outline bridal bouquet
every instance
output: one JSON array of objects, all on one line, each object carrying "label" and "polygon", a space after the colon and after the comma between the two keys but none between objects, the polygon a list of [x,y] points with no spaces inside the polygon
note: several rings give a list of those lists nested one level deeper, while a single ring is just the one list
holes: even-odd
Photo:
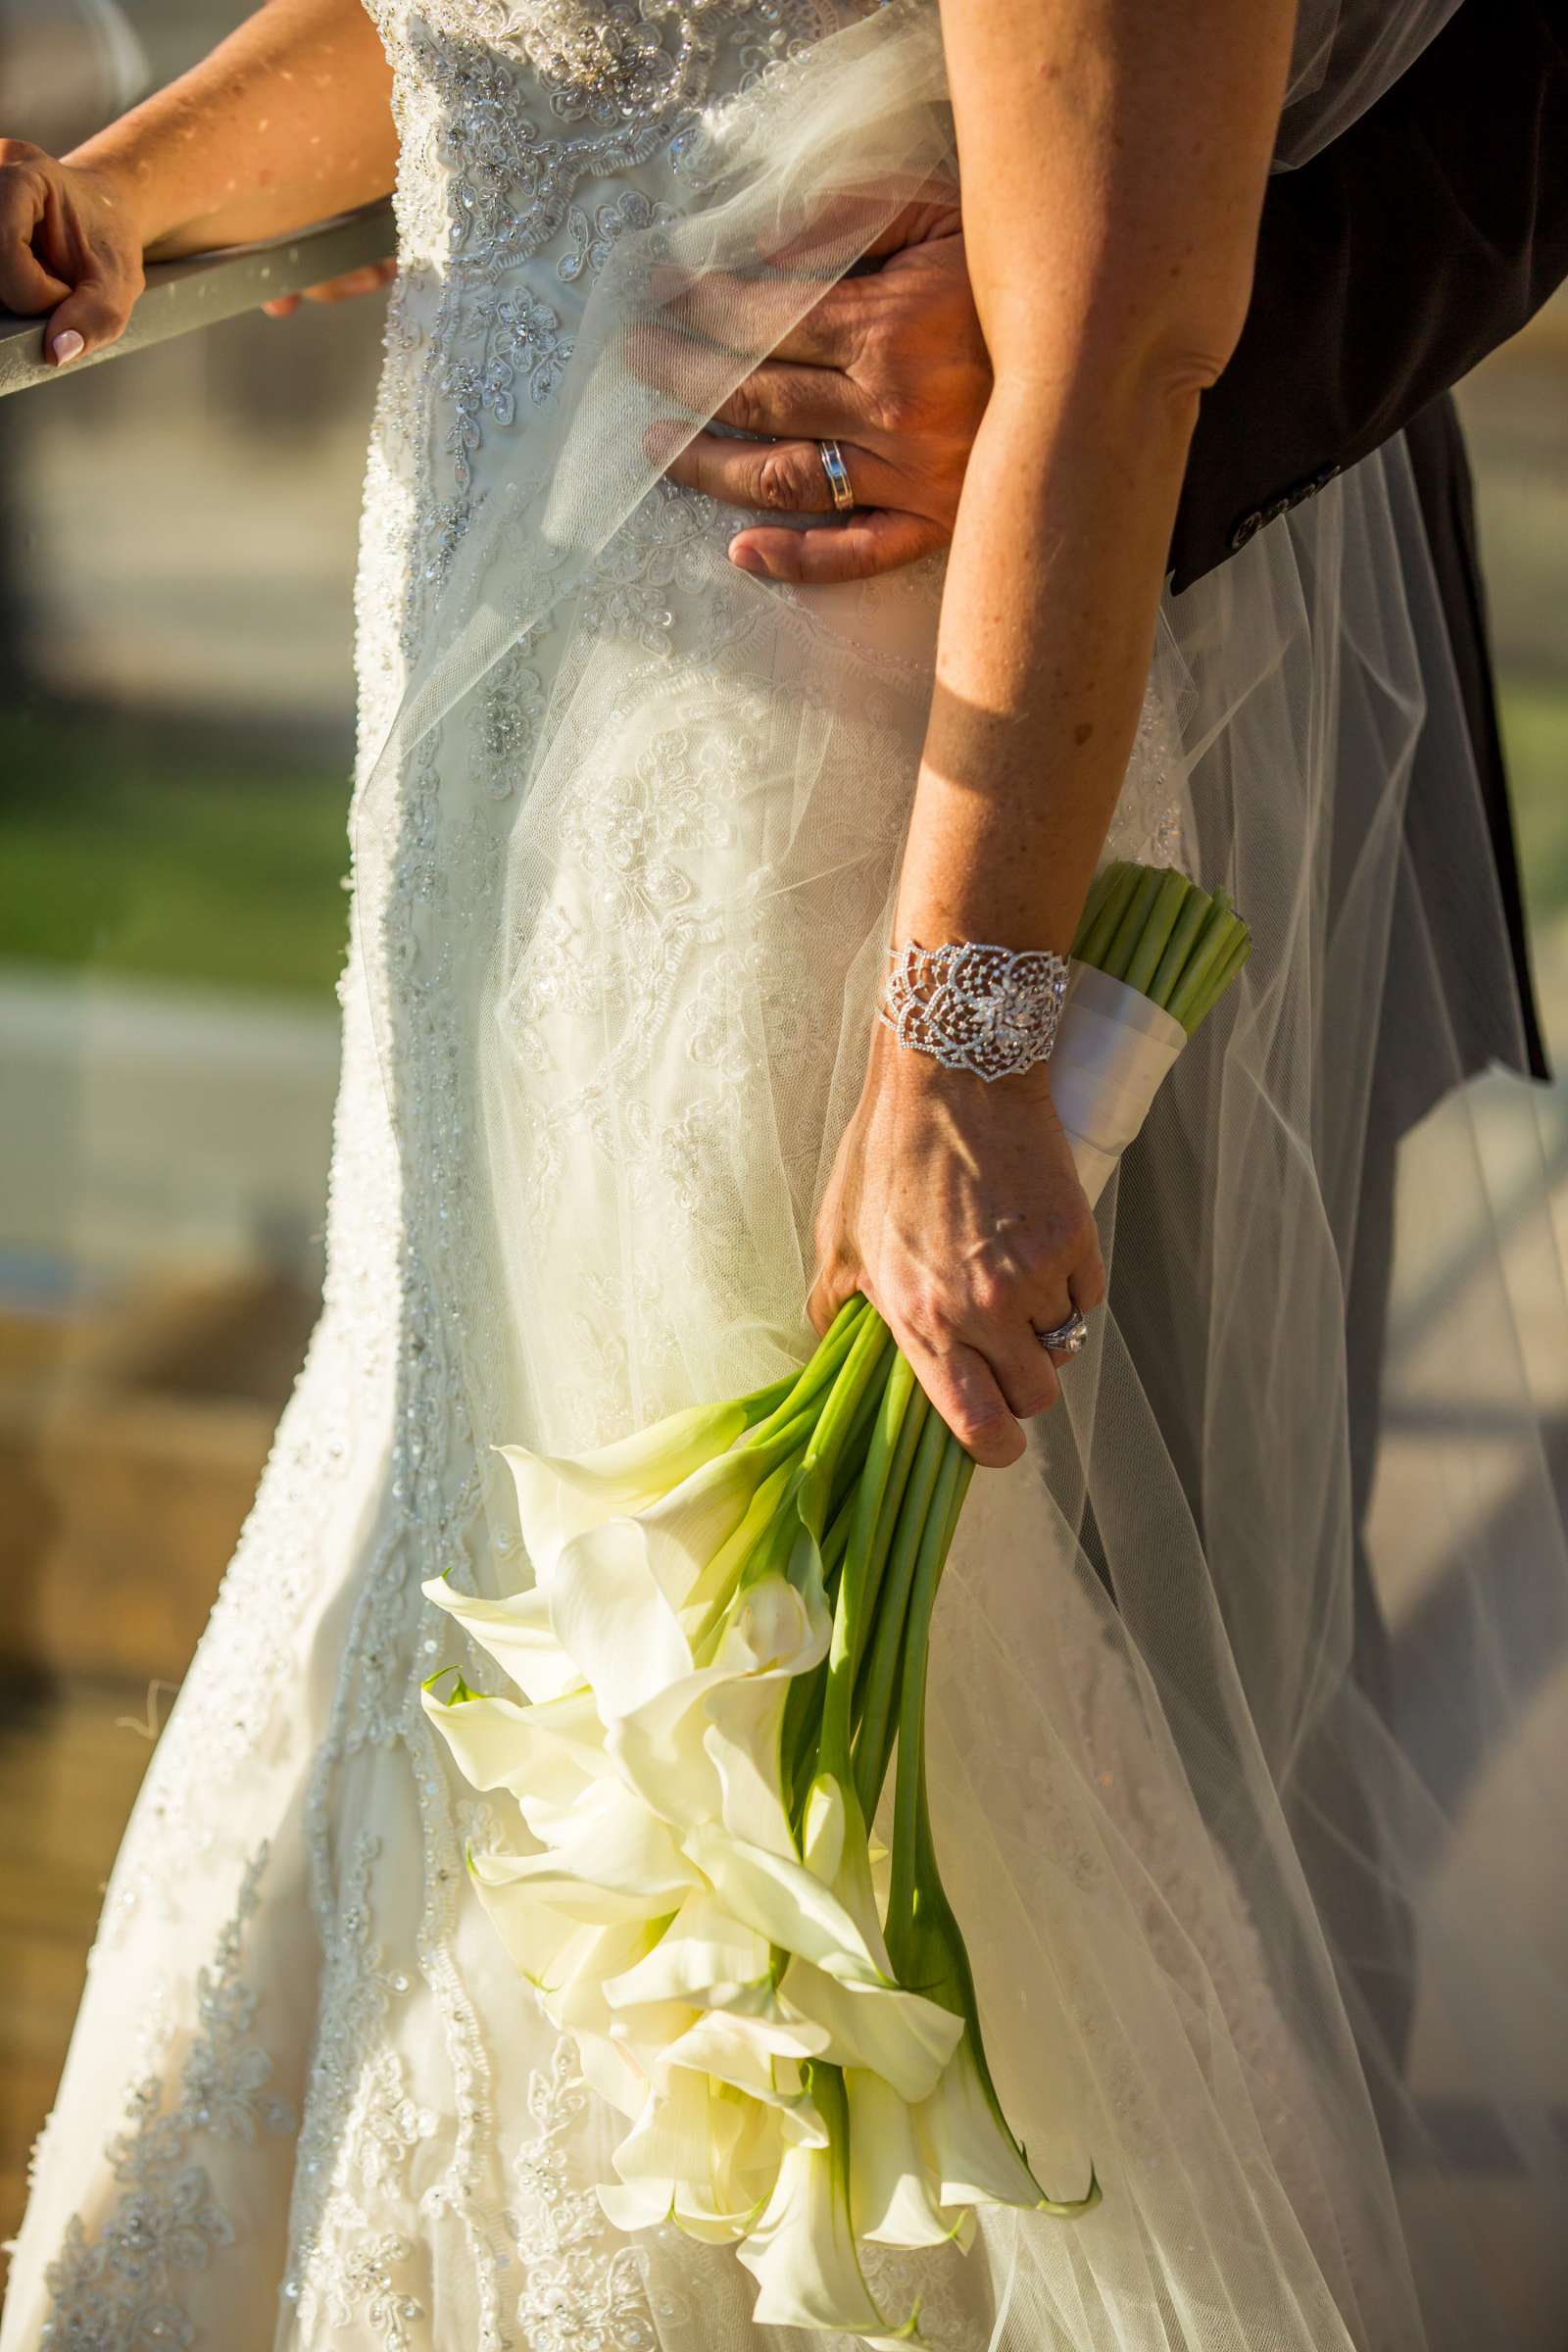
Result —
[{"label": "bridal bouquet", "polygon": [[[599,2196],[611,2221],[629,2231],[662,2222],[736,2249],[759,2282],[756,2321],[918,2347],[918,2314],[884,2314],[866,2281],[859,2247],[967,2244],[982,2205],[1080,2215],[1100,2196],[1094,2177],[1070,2199],[1049,2196],[1008,2128],[989,2070],[965,1944],[939,1873],[927,1799],[924,1706],[931,1615],[973,1464],[929,1405],[875,1308],[853,1297],[802,1369],[748,1396],[681,1411],[639,1435],[581,1456],[553,1459],[507,1447],[534,1587],[495,1601],[424,1586],[501,1668],[520,1696],[478,1693],[450,1666],[424,1686],[425,1708],[471,1785],[514,1796],[532,1850],[469,1853],[471,1879],[512,1959],[577,2048],[583,2078],[626,2123]],[[1091,894],[1053,1068],[1054,1090],[1088,1190],[1097,1194],[1181,1046],[1245,960],[1249,935],[1227,906],[1174,872],[1126,864],[1109,867]],[[868,1834],[892,1766],[891,1849]]]}]

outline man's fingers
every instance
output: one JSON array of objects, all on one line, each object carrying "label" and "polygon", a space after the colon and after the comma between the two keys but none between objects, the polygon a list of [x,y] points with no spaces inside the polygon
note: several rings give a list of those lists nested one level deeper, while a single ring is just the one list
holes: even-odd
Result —
[{"label": "man's fingers", "polygon": [[394,260],[388,259],[378,263],[362,267],[306,289],[304,299],[312,303],[328,304],[374,294],[395,275],[397,266]]},{"label": "man's fingers", "polygon": [[868,422],[865,401],[851,378],[831,370],[768,362],[754,370],[715,412],[715,420],[754,436],[777,438],[858,438]]},{"label": "man's fingers", "polygon": [[653,290],[669,332],[693,335],[727,352],[768,352],[776,359],[834,368],[844,367],[858,348],[864,302],[856,292],[856,280],[823,280],[814,292],[810,282],[774,275],[752,278],[717,270],[691,278],[676,271],[654,271]]},{"label": "man's fingers", "polygon": [[805,585],[829,585],[872,579],[914,563],[947,544],[944,527],[914,514],[877,508],[843,520],[800,530],[761,524],[737,533],[728,550],[731,561],[747,572]]},{"label": "man's fingers", "polygon": [[293,316],[303,300],[321,305],[371,295],[389,282],[396,273],[396,260],[389,258],[377,263],[358,268],[297,293],[277,297],[260,306],[268,316],[280,318]]},{"label": "man's fingers", "polygon": [[[817,441],[751,442],[706,431],[696,435],[667,465],[668,478],[724,503],[768,512],[822,514],[834,511],[833,496]],[[866,451],[847,447],[843,453],[856,502],[875,506],[895,503],[904,487],[893,468]]]}]

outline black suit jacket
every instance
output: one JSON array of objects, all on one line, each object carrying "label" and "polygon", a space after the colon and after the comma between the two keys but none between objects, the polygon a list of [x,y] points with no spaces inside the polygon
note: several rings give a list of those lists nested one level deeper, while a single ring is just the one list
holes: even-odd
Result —
[{"label": "black suit jacket", "polygon": [[[1510,937],[1519,1024],[1505,1034],[1480,991],[1467,1017],[1463,945],[1466,910],[1450,907],[1452,1004],[1465,1067],[1478,1069],[1494,1056],[1545,1077],[1547,1071],[1532,982],[1516,847],[1497,725],[1467,464],[1448,389],[1524,324],[1568,275],[1568,0],[1467,0],[1391,90],[1336,141],[1300,169],[1272,177],[1264,200],[1251,303],[1234,359],[1200,405],[1170,552],[1172,585],[1179,594],[1282,514],[1401,430],[1405,431],[1490,827],[1495,887]],[[1406,845],[1417,881],[1442,900],[1444,806],[1418,750],[1406,816]],[[1474,877],[1476,924],[1487,919],[1488,877]]]},{"label": "black suit jacket", "polygon": [[1384,443],[1525,323],[1568,274],[1568,0],[1467,0],[1392,89],[1336,141],[1301,168],[1271,178],[1264,203],[1250,309],[1234,358],[1200,405],[1169,558],[1176,591],[1210,570],[1274,515]]}]

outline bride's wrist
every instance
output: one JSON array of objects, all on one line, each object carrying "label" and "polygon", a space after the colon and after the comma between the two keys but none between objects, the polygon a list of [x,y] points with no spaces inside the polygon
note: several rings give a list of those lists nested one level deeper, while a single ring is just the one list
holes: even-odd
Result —
[{"label": "bride's wrist", "polygon": [[929,942],[916,935],[895,936],[878,991],[877,1021],[903,1054],[984,1084],[1006,1084],[1048,1067],[1062,1013],[1070,969],[1067,957],[1046,948],[1015,949],[996,940],[947,936]]},{"label": "bride's wrist", "polygon": [[61,158],[62,166],[91,182],[105,206],[117,216],[145,256],[185,227],[193,218],[189,161],[171,154],[169,135],[153,136],[136,112],[106,125]]},{"label": "bride's wrist", "polygon": [[867,1064],[866,1093],[885,1099],[891,1095],[917,1112],[921,1105],[998,1109],[1006,1104],[1031,1106],[1050,1102],[1053,1093],[1050,1055],[1000,1078],[986,1079],[972,1069],[948,1064],[932,1054],[901,1043],[895,1032],[879,1019],[873,1023]]}]

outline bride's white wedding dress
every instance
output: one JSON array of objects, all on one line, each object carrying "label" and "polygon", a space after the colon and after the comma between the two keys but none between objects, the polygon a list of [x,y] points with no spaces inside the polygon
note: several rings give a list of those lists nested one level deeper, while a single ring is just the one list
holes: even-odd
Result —
[{"label": "bride's white wedding dress", "polygon": [[[468,1893],[464,1851],[514,1828],[457,1779],[418,1699],[456,1637],[419,1592],[432,1575],[498,1592],[527,1580],[493,1444],[574,1449],[772,1376],[805,1349],[812,1209],[857,1090],[929,679],[939,570],[811,596],[746,579],[724,562],[730,518],[659,481],[643,436],[662,414],[694,430],[819,273],[845,268],[919,172],[951,163],[932,11],[786,0],[374,0],[398,77],[401,263],[369,466],[359,597],[363,757],[324,1311],[248,1526],[127,1831],[15,2259],[0,2346],[98,2352],[784,2352],[728,2251],[612,2231],[595,2200],[609,2125]],[[969,2256],[919,2257],[924,2334],[949,2352],[1396,2352],[1484,2341],[1492,2294],[1461,2192],[1481,2184],[1520,2259],[1545,2261],[1563,2213],[1541,2053],[1561,2018],[1561,1984],[1502,1920],[1454,1917],[1430,1724],[1494,1753],[1524,1703],[1517,1660],[1476,1650],[1523,1591],[1561,1604],[1562,1539],[1467,1104],[1421,1129],[1415,1178],[1468,1242],[1473,1355],[1499,1364],[1477,1435],[1458,1406],[1431,1479],[1454,1524],[1430,1576],[1476,1635],[1397,1706],[1385,1690],[1375,1591],[1407,1573],[1407,1515],[1370,1513],[1346,1406],[1357,1249],[1392,1178],[1375,1098],[1393,1039],[1419,1039],[1419,1109],[1473,1067],[1472,1013],[1446,1004],[1403,848],[1402,799],[1422,722],[1451,746],[1454,902],[1476,925],[1475,988],[1506,1052],[1508,968],[1472,779],[1398,458],[1374,463],[1171,608],[1111,845],[1231,885],[1258,939],[1246,990],[1180,1068],[1104,1214],[1112,1308],[1024,1465],[974,1485],[937,1628],[932,1766],[946,1873],[974,1952],[999,2083],[1043,2177],[1076,2184],[1092,2153],[1105,2201],[1083,2223],[996,2216]],[[662,395],[638,376],[653,263],[751,265],[761,308]],[[1479,2137],[1442,2146],[1409,2078],[1417,2009]],[[1418,1335],[1384,1369],[1384,1418],[1429,1377]],[[850,189],[803,269],[762,260]],[[1510,1496],[1505,1592],[1477,1485]]]}]

